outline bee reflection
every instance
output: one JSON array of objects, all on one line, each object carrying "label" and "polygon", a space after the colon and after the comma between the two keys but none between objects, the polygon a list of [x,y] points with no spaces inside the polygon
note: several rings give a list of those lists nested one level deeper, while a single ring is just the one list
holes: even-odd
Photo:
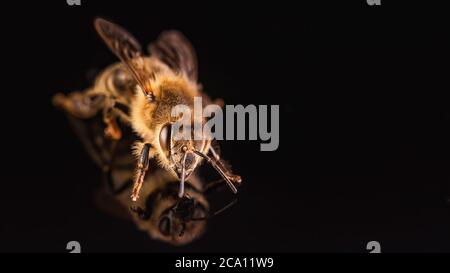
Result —
[{"label": "bee reflection", "polygon": [[[151,238],[167,242],[176,245],[183,245],[189,243],[203,234],[206,228],[206,223],[209,213],[209,204],[202,191],[203,185],[196,175],[191,176],[186,186],[186,196],[179,198],[178,193],[179,184],[178,180],[166,171],[161,169],[154,172],[146,178],[141,191],[141,197],[136,203],[129,200],[129,191],[125,191],[116,197],[119,202],[126,208],[130,208],[129,212],[132,219],[140,230],[147,232]],[[119,179],[119,173],[113,174],[109,177],[112,179]],[[132,181],[130,176],[129,185]]]}]

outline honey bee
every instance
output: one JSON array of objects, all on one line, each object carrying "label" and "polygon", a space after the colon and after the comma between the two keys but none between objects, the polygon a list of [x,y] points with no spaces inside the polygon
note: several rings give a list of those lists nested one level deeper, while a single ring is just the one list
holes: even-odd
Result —
[{"label": "honey bee", "polygon": [[[72,116],[79,119],[89,119],[100,112],[105,126],[103,135],[112,140],[111,145],[117,145],[123,134],[120,123],[130,127],[138,138],[133,145],[133,152],[137,159],[137,165],[131,197],[132,201],[137,202],[152,159],[157,162],[156,166],[161,167],[179,181],[178,196],[179,200],[185,200],[185,184],[201,161],[205,161],[214,167],[234,193],[238,192],[236,186],[241,185],[241,177],[234,174],[221,158],[211,143],[211,139],[204,134],[197,140],[179,139],[173,129],[173,124],[182,118],[171,116],[172,109],[178,105],[185,105],[192,108],[194,104],[194,97],[201,96],[206,101],[211,101],[201,89],[201,85],[197,81],[197,61],[195,52],[189,41],[178,31],[167,31],[162,33],[157,40],[149,45],[150,56],[145,56],[138,41],[123,28],[100,17],[94,21],[95,29],[106,44],[121,62],[110,66],[98,76],[92,88],[82,92],[76,92],[69,95],[57,94],[54,98],[54,103]],[[107,170],[110,166],[97,158],[103,169]],[[195,128],[190,124],[186,124],[185,128]],[[201,119],[203,125],[206,119]]]},{"label": "honey bee", "polygon": [[154,170],[146,176],[141,191],[141,197],[135,202],[129,199],[129,194],[132,189],[134,177],[134,156],[125,148],[130,145],[128,139],[123,139],[115,146],[115,152],[110,154],[113,156],[109,170],[104,173],[104,189],[97,194],[97,203],[100,207],[114,215],[121,213],[123,217],[134,222],[138,229],[148,233],[151,238],[175,245],[183,245],[193,241],[204,233],[209,215],[209,204],[204,191],[205,185],[195,173],[190,176],[185,189],[185,194],[182,198],[178,198],[178,181],[167,170],[160,168],[153,159],[149,164]]},{"label": "honey bee", "polygon": [[132,130],[123,124],[119,124],[122,134],[120,141],[105,137],[105,126],[101,112],[88,119],[78,119],[69,114],[67,115],[70,121],[92,159],[103,169],[103,187],[97,192],[95,200],[98,206],[110,214],[134,222],[139,229],[148,233],[151,238],[172,244],[177,246],[187,244],[200,237],[206,230],[207,220],[216,215],[233,204],[232,203],[210,215],[210,206],[207,198],[210,192],[219,190],[224,180],[208,183],[203,183],[196,173],[192,174],[186,184],[185,194],[182,198],[178,198],[178,180],[168,171],[158,166],[155,160],[148,162],[154,171],[147,175],[141,191],[141,198],[134,202],[128,197],[133,185],[135,158],[130,152],[130,145],[137,139]]}]

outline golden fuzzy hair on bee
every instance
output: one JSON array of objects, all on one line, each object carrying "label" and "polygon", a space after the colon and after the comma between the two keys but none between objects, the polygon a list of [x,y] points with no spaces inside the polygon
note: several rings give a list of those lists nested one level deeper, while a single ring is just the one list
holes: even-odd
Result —
[{"label": "golden fuzzy hair on bee", "polygon": [[[155,88],[156,101],[150,102],[146,96],[137,88],[135,96],[131,103],[131,123],[134,131],[146,142],[151,144],[152,155],[155,155],[158,161],[164,168],[169,168],[169,163],[167,159],[160,155],[164,154],[159,142],[158,136],[161,129],[166,123],[170,123],[176,120],[171,116],[172,110],[175,106],[180,105],[193,106],[195,96],[199,95],[197,84],[192,82],[183,74],[166,70],[165,73],[161,73],[157,74],[152,84]],[[134,154],[139,158],[139,151]],[[136,147],[143,147],[140,143]],[[136,152],[140,149],[134,149]]]}]

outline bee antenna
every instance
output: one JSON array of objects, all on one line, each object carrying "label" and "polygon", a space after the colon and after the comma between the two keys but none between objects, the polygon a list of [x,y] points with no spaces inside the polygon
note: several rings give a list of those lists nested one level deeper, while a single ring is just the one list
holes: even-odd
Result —
[{"label": "bee antenna", "polygon": [[195,221],[201,221],[209,219],[218,215],[222,213],[237,203],[237,198],[236,198],[223,207],[215,212],[211,215],[205,217],[197,218],[193,218],[190,220]]},{"label": "bee antenna", "polygon": [[198,151],[199,150],[193,150],[194,153],[203,158],[210,164],[211,164],[216,171],[223,177],[227,184],[233,192],[234,193],[236,194],[237,193],[237,189],[236,187],[225,172],[222,168],[221,166],[220,166],[213,160],[207,155]]}]

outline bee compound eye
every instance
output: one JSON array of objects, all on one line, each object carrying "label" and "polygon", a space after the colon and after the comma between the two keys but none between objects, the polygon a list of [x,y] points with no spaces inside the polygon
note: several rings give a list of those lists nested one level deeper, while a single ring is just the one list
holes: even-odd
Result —
[{"label": "bee compound eye", "polygon": [[165,124],[161,129],[159,136],[159,142],[162,149],[165,153],[170,153],[171,129],[171,124]]},{"label": "bee compound eye", "polygon": [[162,234],[166,236],[168,236],[170,234],[171,228],[171,223],[170,219],[166,216],[162,218],[159,224],[159,229]]}]

